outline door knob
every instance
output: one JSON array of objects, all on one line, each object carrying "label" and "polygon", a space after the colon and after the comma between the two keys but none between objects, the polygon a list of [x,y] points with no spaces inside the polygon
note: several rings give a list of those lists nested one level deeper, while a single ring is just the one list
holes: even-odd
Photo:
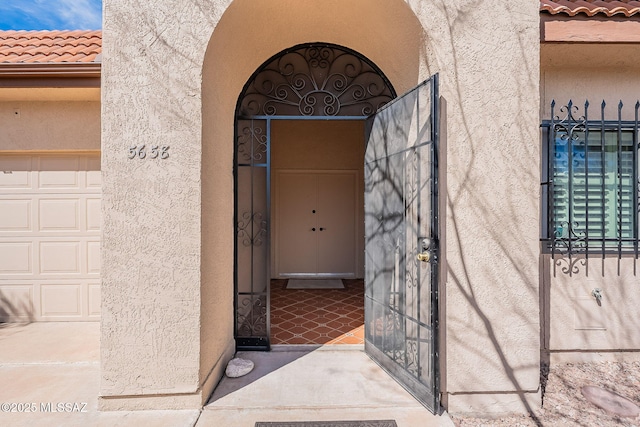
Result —
[{"label": "door knob", "polygon": [[424,252],[417,254],[417,259],[422,262],[428,262],[430,259],[430,253],[428,252]]}]

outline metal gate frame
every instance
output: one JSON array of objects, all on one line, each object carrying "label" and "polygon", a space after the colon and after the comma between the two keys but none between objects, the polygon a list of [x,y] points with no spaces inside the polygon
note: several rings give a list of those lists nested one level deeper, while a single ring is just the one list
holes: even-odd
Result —
[{"label": "metal gate frame", "polygon": [[[366,259],[372,264],[365,267],[365,350],[376,362],[432,412],[440,411],[439,332],[439,261],[440,257],[439,232],[438,156],[439,142],[439,105],[438,74],[381,108],[370,120],[367,128],[371,130],[378,115],[402,100],[405,96],[415,92],[416,135],[421,136],[420,100],[419,91],[428,87],[430,96],[429,117],[430,133],[428,141],[418,137],[415,141],[408,140],[411,132],[401,132],[401,137],[406,138],[407,145],[394,146],[394,125],[402,131],[408,130],[399,124],[402,118],[392,114],[393,124],[389,125],[382,124],[382,153],[372,153],[372,157],[364,160],[370,169],[365,168],[365,187],[371,184],[366,179],[375,179],[376,186],[366,190],[372,192],[369,207],[365,198],[365,215],[369,222],[365,230],[365,237],[373,249]],[[420,225],[422,208],[418,206],[417,225],[409,237],[407,218],[411,215],[406,197],[407,159],[413,154],[412,160],[419,162],[419,148],[429,149],[430,198],[429,236],[422,234],[425,230]],[[410,267],[417,265],[416,258],[429,264],[429,317],[421,322],[420,267],[413,273],[419,277],[410,277]],[[423,370],[423,360],[420,355],[422,329],[428,334],[430,342],[426,363],[431,368],[426,379]],[[382,186],[386,182],[397,192],[399,183],[393,179],[402,176],[402,206],[393,207],[393,199]],[[389,246],[388,237],[398,236],[394,254],[395,264],[390,266],[391,252],[375,245]],[[417,309],[415,302],[407,303],[406,289],[411,288],[417,286]],[[402,216],[401,227],[385,226],[386,221],[398,221],[398,213]],[[395,170],[393,164],[400,159],[401,171]],[[424,182],[417,169],[416,183]],[[402,286],[401,291],[394,292],[394,284]],[[409,309],[417,311],[417,316],[408,314]],[[406,251],[407,246],[413,249],[410,253]],[[368,134],[366,144],[371,142]],[[376,181],[382,176],[384,181]],[[385,289],[389,293],[385,299]],[[409,242],[414,237],[416,242]]]}]

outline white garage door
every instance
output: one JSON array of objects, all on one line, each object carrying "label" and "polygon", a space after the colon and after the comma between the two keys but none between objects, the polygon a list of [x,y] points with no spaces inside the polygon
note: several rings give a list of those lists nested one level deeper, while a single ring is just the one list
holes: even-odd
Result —
[{"label": "white garage door", "polygon": [[99,320],[100,312],[100,216],[101,182],[99,153],[67,154],[0,154],[0,321],[78,321]]}]

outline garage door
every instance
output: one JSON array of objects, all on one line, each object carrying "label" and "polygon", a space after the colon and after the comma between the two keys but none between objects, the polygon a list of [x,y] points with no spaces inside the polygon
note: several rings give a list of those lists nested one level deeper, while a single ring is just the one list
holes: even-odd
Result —
[{"label": "garage door", "polygon": [[0,321],[78,321],[99,320],[100,310],[100,213],[101,183],[99,154],[95,153],[74,154],[0,155]]}]

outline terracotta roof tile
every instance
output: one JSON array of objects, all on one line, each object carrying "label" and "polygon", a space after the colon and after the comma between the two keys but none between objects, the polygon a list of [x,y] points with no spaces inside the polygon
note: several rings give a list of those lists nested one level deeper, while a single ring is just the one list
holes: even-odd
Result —
[{"label": "terracotta roof tile", "polygon": [[67,62],[74,63],[89,63],[99,61],[102,48],[102,34],[100,30],[94,31],[83,31],[0,31],[0,63],[63,63]]},{"label": "terracotta roof tile", "polygon": [[549,13],[553,15],[562,14],[573,16],[583,14],[591,17],[596,15],[610,17],[614,16],[629,17],[640,13],[640,1],[636,0],[540,0],[540,11]]}]

